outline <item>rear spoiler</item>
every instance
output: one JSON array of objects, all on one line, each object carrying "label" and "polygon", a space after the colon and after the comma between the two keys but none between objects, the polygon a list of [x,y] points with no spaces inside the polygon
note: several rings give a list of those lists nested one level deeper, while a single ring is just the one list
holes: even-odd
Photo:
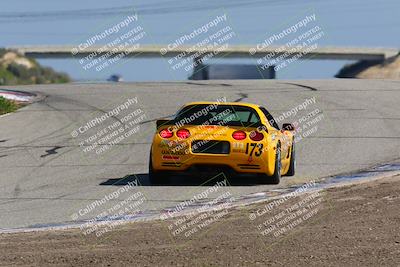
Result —
[{"label": "rear spoiler", "polygon": [[156,127],[157,129],[162,126],[170,125],[174,124],[174,120],[164,119],[158,119],[160,120],[156,120]]}]

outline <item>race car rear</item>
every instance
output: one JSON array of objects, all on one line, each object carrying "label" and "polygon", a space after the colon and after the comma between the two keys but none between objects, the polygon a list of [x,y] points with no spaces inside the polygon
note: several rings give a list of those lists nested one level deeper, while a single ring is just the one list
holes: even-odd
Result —
[{"label": "race car rear", "polygon": [[167,179],[170,174],[198,173],[202,171],[217,172],[223,169],[238,174],[252,174],[273,175],[276,167],[277,132],[272,130],[266,130],[256,109],[249,105],[235,103],[234,105],[220,104],[210,108],[211,104],[192,104],[184,107],[173,120],[157,120],[157,131],[154,137],[151,152],[149,173],[152,180],[158,181]]}]

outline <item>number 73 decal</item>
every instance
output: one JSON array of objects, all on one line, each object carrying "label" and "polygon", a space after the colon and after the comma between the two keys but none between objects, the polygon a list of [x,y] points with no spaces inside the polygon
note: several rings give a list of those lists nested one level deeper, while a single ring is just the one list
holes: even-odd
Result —
[{"label": "number 73 decal", "polygon": [[263,145],[262,143],[256,144],[258,143],[246,143],[246,149],[245,153],[248,154],[250,155],[248,156],[252,156],[253,154],[253,152],[256,157],[262,156],[261,155],[263,151]]}]

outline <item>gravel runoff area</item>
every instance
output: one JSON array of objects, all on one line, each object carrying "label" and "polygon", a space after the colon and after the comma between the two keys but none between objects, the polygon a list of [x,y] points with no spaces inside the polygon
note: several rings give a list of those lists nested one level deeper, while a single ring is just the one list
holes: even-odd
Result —
[{"label": "gravel runoff area", "polygon": [[[143,222],[121,225],[99,237],[93,234],[84,235],[80,229],[71,230],[5,234],[0,234],[0,265],[45,266],[49,265],[78,266],[213,266],[399,266],[400,258],[400,215],[399,211],[400,201],[400,175],[351,186],[333,188],[316,193],[310,192],[276,205],[271,210],[252,221],[249,215],[259,214],[268,207],[267,203],[260,203],[238,209],[231,210],[221,218],[193,235],[186,237],[172,234],[169,227],[178,221],[172,219],[154,222]],[[296,218],[288,221],[282,226],[269,233],[262,232],[259,223],[290,210],[281,220],[300,211],[301,207],[293,208],[297,204],[301,206],[310,196],[317,195],[313,200],[316,213],[301,214],[303,221],[295,225]],[[307,202],[309,208],[313,203]]]}]

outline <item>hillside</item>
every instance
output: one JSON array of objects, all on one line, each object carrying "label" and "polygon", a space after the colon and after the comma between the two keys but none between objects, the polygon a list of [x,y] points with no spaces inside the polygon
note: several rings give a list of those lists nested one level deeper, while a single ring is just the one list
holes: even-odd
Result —
[{"label": "hillside", "polygon": [[4,49],[0,49],[0,85],[10,85],[33,84],[63,83],[72,81],[68,75],[63,73],[59,73],[55,71],[51,68],[42,66],[34,59],[23,56],[13,51],[8,50]]},{"label": "hillside", "polygon": [[388,59],[381,63],[376,63],[365,61],[360,61],[356,63],[347,65],[342,68],[335,77],[340,78],[349,78],[372,79],[400,79],[400,55],[392,58]]}]

